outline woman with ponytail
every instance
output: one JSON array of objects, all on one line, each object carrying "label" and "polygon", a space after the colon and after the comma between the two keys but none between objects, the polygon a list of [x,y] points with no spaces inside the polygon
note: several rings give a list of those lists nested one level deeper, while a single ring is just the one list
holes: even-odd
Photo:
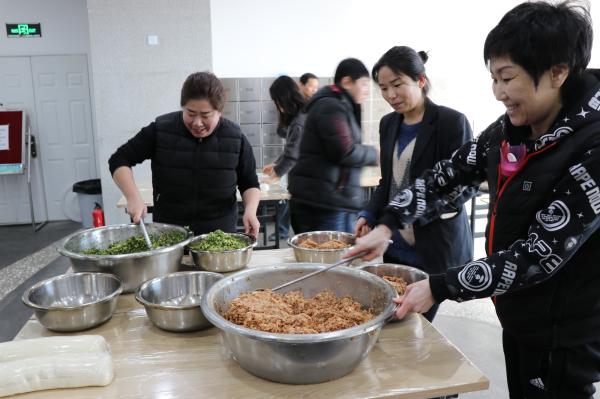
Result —
[{"label": "woman with ponytail", "polygon": [[[455,150],[472,138],[472,132],[466,117],[458,111],[433,103],[427,96],[430,88],[424,65],[428,57],[425,52],[418,52],[407,46],[395,46],[386,52],[373,67],[372,77],[381,90],[382,96],[395,111],[383,117],[380,123],[381,180],[368,204],[359,215],[354,233],[359,237],[368,233],[383,214],[385,208],[392,199],[410,185],[426,170],[431,168],[439,161],[450,157]],[[469,190],[456,202],[448,207],[440,218],[418,222],[393,231],[392,243],[384,255],[384,262],[409,265],[433,274],[442,273],[449,267],[463,264],[471,260],[473,252],[473,241],[463,204],[475,191]],[[438,308],[434,307],[424,316],[431,322]]]}]

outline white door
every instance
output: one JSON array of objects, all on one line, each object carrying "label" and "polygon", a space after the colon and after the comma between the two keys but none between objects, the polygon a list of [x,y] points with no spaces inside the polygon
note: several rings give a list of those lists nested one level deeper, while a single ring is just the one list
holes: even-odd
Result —
[{"label": "white door", "polygon": [[[37,132],[37,122],[35,116],[35,104],[32,80],[30,57],[0,57],[0,104],[8,108],[18,108],[26,111],[29,123],[33,132]],[[31,222],[30,209],[26,174],[20,175],[0,175],[0,224],[20,224]],[[32,160],[32,188],[36,222],[47,220],[46,206],[42,180],[41,160],[38,156]]]},{"label": "white door", "polygon": [[92,127],[89,81],[86,55],[71,55],[67,56],[31,56],[31,63],[36,106],[36,113],[38,125],[38,139],[42,166],[44,173],[44,183],[49,221],[65,219],[77,208],[76,199],[72,192],[72,187],[75,182],[97,177]]}]

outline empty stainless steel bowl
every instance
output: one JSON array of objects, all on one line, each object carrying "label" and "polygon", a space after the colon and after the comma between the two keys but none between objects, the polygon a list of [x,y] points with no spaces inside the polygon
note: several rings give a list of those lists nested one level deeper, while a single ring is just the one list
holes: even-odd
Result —
[{"label": "empty stainless steel bowl", "polygon": [[237,325],[225,319],[221,313],[227,310],[232,300],[243,293],[261,288],[273,287],[319,269],[321,265],[299,263],[261,267],[245,270],[226,277],[214,284],[202,300],[202,309],[207,319],[220,329],[224,342],[242,368],[259,377],[278,382],[292,384],[311,384],[335,379],[350,373],[367,355],[376,343],[381,329],[394,310],[393,298],[397,297],[395,290],[380,278],[366,272],[341,266],[283,289],[281,293],[301,289],[306,298],[330,289],[338,296],[350,296],[368,309],[373,309],[375,316],[372,320],[351,328],[326,333],[310,334],[285,334],[264,332]]},{"label": "empty stainless steel bowl", "polygon": [[194,237],[189,243],[187,247],[191,254],[194,264],[203,270],[222,273],[235,271],[245,267],[250,260],[253,248],[257,243],[255,238],[247,234],[235,233],[227,233],[234,237],[245,241],[248,244],[243,248],[237,250],[221,251],[203,251],[190,248],[190,246],[205,239],[208,234],[205,234]]},{"label": "empty stainless steel bowl", "polygon": [[211,326],[210,322],[205,318],[201,310],[201,301],[202,297],[214,283],[224,277],[220,274],[208,272],[192,272],[173,273],[165,276],[152,279],[142,284],[136,293],[136,300],[144,306],[147,314],[152,323],[162,329],[175,332],[184,332],[200,330]]},{"label": "empty stainless steel bowl", "polygon": [[134,292],[143,282],[155,277],[161,276],[178,271],[180,266],[184,247],[191,239],[189,231],[183,227],[168,224],[156,223],[147,223],[146,227],[149,234],[159,234],[174,231],[184,233],[186,238],[178,244],[170,246],[137,253],[117,255],[87,255],[80,252],[92,248],[106,248],[114,242],[125,240],[129,237],[142,234],[138,224],[130,224],[114,225],[90,229],[74,233],[67,237],[58,248],[59,253],[69,258],[75,272],[83,272],[83,271],[109,273],[116,275],[122,282],[124,293]]},{"label": "empty stainless steel bowl", "polygon": [[[334,263],[339,261],[345,253],[347,253],[355,242],[355,236],[349,233],[336,231],[315,231],[298,234],[288,239],[288,245],[293,249],[295,257],[298,262],[323,263]],[[309,239],[319,244],[321,244],[334,239],[349,244],[349,247],[338,249],[311,249],[298,246]]]},{"label": "empty stainless steel bowl", "polygon": [[22,299],[25,305],[33,309],[39,322],[47,328],[51,330],[63,332],[70,332],[88,329],[98,325],[110,319],[116,307],[118,297],[122,291],[121,283],[118,278],[110,274],[86,272],[67,274],[51,278],[38,283],[31,287],[23,294]]}]

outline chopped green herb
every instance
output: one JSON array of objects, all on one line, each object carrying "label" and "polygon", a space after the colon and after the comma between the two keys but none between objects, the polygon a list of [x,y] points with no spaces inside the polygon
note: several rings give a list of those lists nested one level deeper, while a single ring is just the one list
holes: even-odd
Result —
[{"label": "chopped green herb", "polygon": [[216,252],[241,249],[248,246],[247,242],[244,240],[233,236],[220,230],[217,230],[206,235],[204,239],[189,246],[193,250]]},{"label": "chopped green herb", "polygon": [[[107,249],[91,248],[80,252],[87,255],[114,255],[127,254],[148,251],[143,235],[137,235],[124,240],[115,242],[109,245]],[[171,231],[159,235],[151,234],[149,235],[153,248],[154,249],[174,245],[182,241],[186,238],[186,234],[181,232]]]}]

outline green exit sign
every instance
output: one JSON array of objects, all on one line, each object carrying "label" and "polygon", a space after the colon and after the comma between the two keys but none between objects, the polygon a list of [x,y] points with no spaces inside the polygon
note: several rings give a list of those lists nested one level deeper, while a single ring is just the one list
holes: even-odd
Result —
[{"label": "green exit sign", "polygon": [[7,23],[6,26],[7,33],[7,37],[11,38],[22,37],[41,37],[41,23],[13,23],[11,24]]}]

